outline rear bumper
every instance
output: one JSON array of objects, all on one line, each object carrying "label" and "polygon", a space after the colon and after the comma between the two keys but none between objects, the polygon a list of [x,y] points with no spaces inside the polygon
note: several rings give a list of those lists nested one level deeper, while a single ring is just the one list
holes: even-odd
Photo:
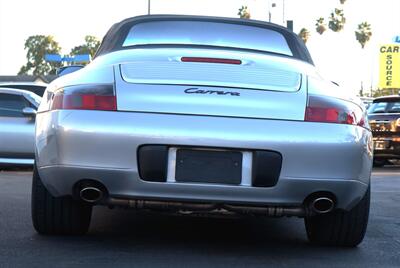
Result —
[{"label": "rear bumper", "polygon": [[[131,199],[169,200],[249,204],[294,205],[301,205],[307,196],[317,191],[326,191],[335,194],[338,208],[349,209],[361,199],[369,184],[372,161],[372,154],[370,150],[371,133],[365,129],[353,126],[286,121],[160,114],[115,112],[81,111],[55,111],[37,115],[36,144],[36,159],[39,172],[44,184],[54,196],[72,195],[74,184],[83,179],[99,180],[107,189],[110,196]],[[143,144],[162,144],[179,146],[233,148],[241,148],[247,150],[267,150],[276,151],[282,154],[282,167],[278,182],[274,187],[235,186],[197,183],[155,182],[143,181],[138,174],[137,159],[137,149]]]},{"label": "rear bumper", "polygon": [[387,151],[374,151],[374,158],[378,159],[400,159],[400,151],[391,151],[385,150]]},{"label": "rear bumper", "polygon": [[358,202],[363,196],[368,187],[366,183],[354,180],[300,178],[281,178],[275,187],[263,188],[236,186],[195,184],[172,183],[146,182],[138,178],[138,174],[133,170],[118,170],[73,166],[52,166],[40,168],[40,174],[44,183],[51,193],[56,196],[71,194],[74,186],[81,178],[88,178],[96,180],[100,182],[105,186],[112,197],[126,199],[180,201],[209,203],[207,202],[238,204],[269,205],[294,206],[300,206],[307,197],[312,193],[322,191],[328,191],[334,194],[338,202],[337,207],[346,209],[350,208]]},{"label": "rear bumper", "polygon": [[[374,137],[374,140],[373,138],[375,144],[374,155],[375,158],[386,159],[400,159],[400,142],[398,141],[400,138],[399,136],[386,136],[384,137]],[[377,143],[381,143],[382,147],[381,145],[380,149]]]}]

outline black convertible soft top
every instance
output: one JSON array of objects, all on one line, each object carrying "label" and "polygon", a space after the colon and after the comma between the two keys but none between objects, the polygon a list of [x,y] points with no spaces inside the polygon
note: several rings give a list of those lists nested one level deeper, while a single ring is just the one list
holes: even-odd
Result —
[{"label": "black convertible soft top", "polygon": [[[132,47],[124,47],[123,44],[130,30],[135,24],[151,21],[200,21],[215,22],[245,25],[269,29],[280,33],[284,36],[293,54],[294,58],[313,64],[312,59],[304,43],[296,34],[284,27],[274,24],[262,21],[244,19],[200,16],[176,15],[146,15],[144,16],[139,16],[126,19],[112,26],[104,37],[100,46],[95,56],[96,57],[116,51],[127,49],[132,49]],[[144,47],[139,45],[136,47]]]}]

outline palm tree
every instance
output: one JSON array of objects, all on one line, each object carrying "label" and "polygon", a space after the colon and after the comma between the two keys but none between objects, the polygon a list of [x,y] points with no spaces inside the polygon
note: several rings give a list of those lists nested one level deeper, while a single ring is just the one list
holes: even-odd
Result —
[{"label": "palm tree", "polygon": [[322,35],[326,30],[327,29],[326,27],[326,23],[324,22],[324,18],[322,17],[320,17],[317,21],[315,25],[316,27],[316,31],[320,34]]},{"label": "palm tree", "polygon": [[302,39],[304,43],[308,43],[307,42],[310,36],[310,32],[305,28],[302,28],[299,33],[298,36]]},{"label": "palm tree", "polygon": [[341,9],[335,8],[334,12],[332,12],[330,16],[329,27],[332,31],[337,32],[341,31],[344,27],[345,21],[346,23],[346,19],[344,16],[343,10]]},{"label": "palm tree", "polygon": [[357,41],[360,43],[362,48],[364,48],[366,44],[370,39],[372,35],[371,25],[367,22],[363,22],[358,25],[358,29],[359,30],[355,31]]},{"label": "palm tree", "polygon": [[246,19],[250,19],[251,16],[247,6],[242,6],[239,10],[238,15],[241,17],[239,18]]}]

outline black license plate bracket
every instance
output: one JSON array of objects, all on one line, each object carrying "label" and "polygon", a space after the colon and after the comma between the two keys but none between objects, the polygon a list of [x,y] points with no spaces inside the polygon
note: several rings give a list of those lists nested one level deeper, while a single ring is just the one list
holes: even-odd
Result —
[{"label": "black license plate bracket", "polygon": [[176,154],[175,181],[180,182],[209,183],[224,184],[229,184],[238,185],[241,183],[242,175],[242,161],[243,157],[242,152],[238,151],[209,150],[195,149],[177,149]]}]

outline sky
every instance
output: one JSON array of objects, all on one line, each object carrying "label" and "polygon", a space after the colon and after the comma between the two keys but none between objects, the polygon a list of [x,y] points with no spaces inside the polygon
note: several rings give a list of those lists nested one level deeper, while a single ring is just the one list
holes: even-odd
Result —
[{"label": "sky", "polygon": [[[379,45],[391,43],[396,35],[400,35],[400,0],[394,0],[347,0],[345,4],[341,5],[339,0],[151,0],[151,14],[183,14],[231,17],[237,17],[238,9],[243,5],[248,6],[252,19],[268,21],[270,12],[273,23],[283,24],[287,20],[294,20],[294,31],[298,32],[304,27],[310,30],[311,36],[307,44],[316,65],[322,74],[326,78],[337,82],[352,91],[358,92],[362,83],[365,91],[378,85],[378,57]],[[116,0],[110,1],[76,0],[61,1],[47,0],[0,0],[0,75],[15,75],[26,60],[26,51],[24,51],[24,42],[30,35],[53,35],[63,49],[63,53],[67,54],[73,46],[83,44],[85,35],[93,35],[101,39],[112,24],[129,17],[147,14],[148,0]],[[335,33],[328,31],[321,36],[315,30],[315,20],[324,16],[326,21],[335,7],[343,8],[347,21],[343,32]],[[360,44],[356,41],[354,32],[358,24],[367,20],[372,26],[373,35],[365,49],[361,49]],[[277,4],[272,9],[272,3]]]}]

